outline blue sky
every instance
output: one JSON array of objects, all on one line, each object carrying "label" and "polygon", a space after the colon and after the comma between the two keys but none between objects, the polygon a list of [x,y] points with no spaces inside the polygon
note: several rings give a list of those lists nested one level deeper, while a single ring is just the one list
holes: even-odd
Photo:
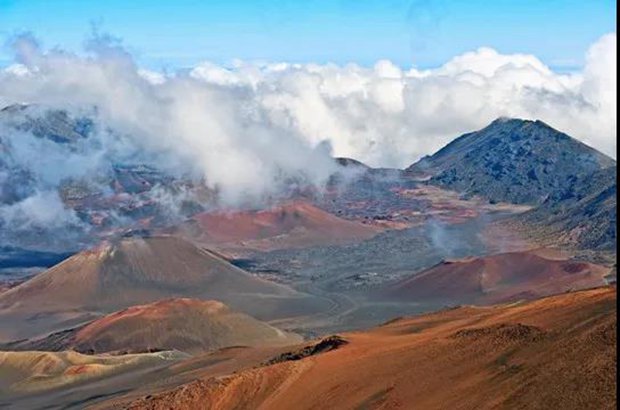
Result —
[{"label": "blue sky", "polygon": [[[147,0],[0,0],[0,38],[3,44],[17,33],[28,31],[34,33],[44,46],[80,51],[94,24],[122,40],[137,58],[140,65],[154,69],[187,67],[205,59],[226,64],[233,59],[323,63],[328,62],[370,65],[380,59],[387,58],[402,66],[435,67],[456,55],[483,46],[490,46],[504,53],[520,52],[534,54],[552,67],[562,70],[578,69],[582,64],[585,51],[599,36],[616,30],[616,1],[600,0],[576,1],[570,0],[470,1],[333,0],[277,1],[255,0],[181,0],[169,1]],[[0,52],[0,64],[10,62],[10,52],[6,48]]]}]

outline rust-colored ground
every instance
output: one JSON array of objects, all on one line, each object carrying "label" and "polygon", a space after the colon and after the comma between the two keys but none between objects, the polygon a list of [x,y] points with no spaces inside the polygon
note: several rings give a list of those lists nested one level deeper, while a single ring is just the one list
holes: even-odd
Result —
[{"label": "rust-colored ground", "polygon": [[202,352],[230,346],[253,346],[288,345],[300,342],[302,337],[284,332],[244,314],[233,311],[218,301],[204,301],[195,299],[179,298],[159,301],[151,304],[135,306],[106,316],[92,322],[76,331],[66,347],[83,352],[141,352],[165,350],[178,350],[188,353]]},{"label": "rust-colored ground", "polygon": [[326,408],[349,409],[466,409],[524,408],[557,409],[612,409],[616,403],[616,288],[605,287],[554,296],[526,303],[485,307],[462,307],[395,321],[370,331],[342,335],[349,342],[333,350],[296,360],[267,365],[245,363],[232,374],[217,377],[207,369],[200,379],[177,388],[138,399],[128,406],[132,409],[313,409]]},{"label": "rust-colored ground", "polygon": [[0,341],[5,342],[42,336],[89,322],[95,317],[132,306],[175,297],[184,297],[219,300],[236,310],[248,313],[261,319],[269,319],[308,314],[323,309],[319,301],[295,291],[288,287],[257,278],[234,266],[214,253],[200,248],[183,239],[169,236],[159,236],[144,238],[125,238],[113,244],[103,244],[97,248],[81,252],[25,282],[0,294]]},{"label": "rust-colored ground", "polygon": [[255,211],[203,213],[194,217],[196,224],[191,235],[202,243],[226,250],[237,249],[269,250],[309,246],[321,244],[340,243],[351,241],[368,239],[383,229],[340,218],[303,201],[295,201],[268,209]]},{"label": "rust-colored ground", "polygon": [[494,303],[524,299],[532,299],[571,290],[596,287],[604,284],[604,276],[610,271],[607,267],[586,262],[561,258],[562,255],[553,255],[541,250],[519,252],[512,252],[477,258],[472,258],[443,262],[429,269],[390,285],[384,291],[385,297],[398,300],[425,301],[433,300],[454,303]]}]

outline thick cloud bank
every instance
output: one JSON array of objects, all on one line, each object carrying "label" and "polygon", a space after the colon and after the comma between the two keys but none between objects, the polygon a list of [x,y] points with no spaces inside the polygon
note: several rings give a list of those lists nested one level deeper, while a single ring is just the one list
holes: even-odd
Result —
[{"label": "thick cloud bank", "polygon": [[115,155],[121,157],[146,157],[169,169],[183,168],[199,174],[229,202],[266,195],[292,178],[322,184],[334,167],[330,155],[352,157],[374,166],[403,167],[436,150],[459,134],[480,128],[499,116],[540,119],[612,156],[616,150],[616,33],[602,36],[588,51],[584,68],[580,73],[564,74],[556,73],[532,55],[519,54],[503,55],[492,49],[483,48],[455,57],[439,68],[428,70],[402,69],[387,61],[379,61],[371,69],[355,65],[265,64],[238,62],[226,67],[206,62],[190,70],[169,74],[156,73],[140,69],[129,54],[113,40],[98,38],[91,42],[88,57],[77,56],[58,50],[42,50],[32,38],[25,36],[17,39],[14,45],[17,63],[0,71],[0,105],[24,103],[55,107],[96,117],[101,130],[115,130],[113,138],[101,131],[96,147],[85,147],[85,157],[74,156],[49,164],[51,184],[62,176],[73,176],[96,168],[97,162]]},{"label": "thick cloud bank", "polygon": [[616,155],[616,36],[614,32],[599,39],[587,53],[585,67],[581,73],[557,74],[534,56],[522,54],[503,55],[490,48],[483,48],[455,57],[439,68],[430,70],[403,70],[388,61],[378,61],[372,69],[356,66],[276,64],[257,65],[240,62],[228,69],[207,62],[193,69],[189,75],[210,84],[217,84],[230,89],[242,88],[248,91],[262,108],[271,123],[296,132],[312,143],[328,139],[336,155],[352,157],[374,166],[404,167],[426,154],[431,153],[462,133],[478,129],[500,116],[540,119],[610,155]]}]

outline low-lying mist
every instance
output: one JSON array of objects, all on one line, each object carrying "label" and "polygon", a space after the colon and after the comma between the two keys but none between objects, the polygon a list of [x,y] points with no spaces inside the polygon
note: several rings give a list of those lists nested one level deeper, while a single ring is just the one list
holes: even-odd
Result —
[{"label": "low-lying mist", "polygon": [[[221,207],[256,206],[305,186],[323,187],[337,168],[333,156],[352,157],[374,166],[403,167],[432,152],[462,132],[480,128],[500,115],[540,119],[612,155],[616,149],[616,34],[605,35],[589,49],[583,71],[564,75],[553,71],[534,56],[521,54],[503,55],[487,47],[455,57],[440,68],[404,70],[385,60],[371,67],[282,63],[268,64],[236,61],[226,66],[206,62],[195,67],[171,73],[152,72],[139,67],[130,53],[113,37],[96,34],[89,41],[84,54],[76,55],[57,48],[43,49],[30,34],[14,38],[15,63],[0,70],[0,107],[12,107],[0,112],[0,228],[4,244],[13,240],[5,232],[42,232],[57,229],[87,233],[78,209],[68,207],[60,192],[67,183],[86,180],[100,195],[119,195],[110,188],[110,178],[118,173],[118,166],[144,165],[166,176],[187,182],[169,190],[156,184],[138,200],[157,203],[174,215],[189,198],[201,202],[187,186],[203,186]],[[49,110],[57,110],[55,115],[49,128]]]}]

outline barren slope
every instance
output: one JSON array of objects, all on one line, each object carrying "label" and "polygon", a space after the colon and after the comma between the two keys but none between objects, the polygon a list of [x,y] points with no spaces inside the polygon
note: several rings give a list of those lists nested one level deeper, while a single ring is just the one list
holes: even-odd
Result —
[{"label": "barren slope", "polygon": [[540,239],[544,242],[559,246],[615,251],[617,243],[617,226],[616,222],[617,210],[616,200],[617,194],[616,165],[578,179],[569,187],[565,190],[549,196],[540,206],[531,211],[506,222],[522,222],[527,227],[526,232],[531,232],[535,238]]},{"label": "barren slope", "polygon": [[287,345],[299,343],[303,338],[291,333],[286,333],[244,314],[233,311],[220,302],[183,298],[164,300],[145,305],[134,306],[105,316],[81,327],[59,333],[37,341],[9,346],[10,349],[29,350],[74,350],[81,353],[95,354],[108,352],[121,353],[136,353],[166,350],[178,350],[188,353],[197,353],[232,346],[254,346]]},{"label": "barren slope", "polygon": [[250,313],[260,319],[270,319],[313,312],[321,308],[315,299],[286,287],[254,277],[212,253],[198,248],[189,242],[173,237],[153,237],[149,238],[127,238],[115,244],[106,244],[97,249],[81,252],[18,286],[0,294],[0,342],[43,335],[47,333],[76,326],[101,315],[131,306],[173,297],[194,297],[204,299],[218,299],[237,310]]},{"label": "barren slope", "polygon": [[[149,354],[114,356],[91,356],[69,351],[65,352],[51,352],[25,351],[23,352],[0,352],[0,398],[4,399],[12,395],[32,394],[107,377],[163,364],[170,360],[178,360],[184,356],[173,352],[165,352]],[[6,403],[0,402],[0,407],[4,407]]]},{"label": "barren slope", "polygon": [[462,307],[412,318],[397,320],[371,331],[344,335],[348,343],[326,352],[255,368],[248,368],[225,377],[210,378],[206,377],[173,390],[136,400],[129,409],[207,408],[230,409],[289,409],[331,408],[346,409],[374,408],[473,409],[522,408],[606,409],[616,408],[616,288],[599,288],[555,296],[527,303],[486,307]]},{"label": "barren slope", "polygon": [[572,185],[576,178],[581,178],[606,168],[616,166],[613,159],[540,121],[500,118],[481,130],[463,135],[457,138],[433,155],[425,157],[407,169],[411,173],[427,173],[432,176],[430,183],[470,195],[479,195],[494,201],[503,201],[522,204],[540,204],[549,196],[563,191]]},{"label": "barren slope", "polygon": [[604,284],[603,277],[609,272],[609,268],[581,261],[551,259],[538,255],[535,251],[506,253],[482,257],[443,262],[429,269],[390,285],[384,290],[384,296],[391,299],[417,301],[435,301],[453,304],[458,303],[481,303],[500,302],[525,298],[530,299],[570,290],[596,287]]},{"label": "barren slope", "polygon": [[268,250],[301,247],[323,244],[332,244],[367,239],[378,233],[381,229],[340,218],[305,202],[296,201],[264,210],[221,213],[204,213],[194,216],[194,225],[189,228],[190,234],[197,238],[200,242],[210,245],[217,245],[222,248],[242,248],[260,250]]}]

